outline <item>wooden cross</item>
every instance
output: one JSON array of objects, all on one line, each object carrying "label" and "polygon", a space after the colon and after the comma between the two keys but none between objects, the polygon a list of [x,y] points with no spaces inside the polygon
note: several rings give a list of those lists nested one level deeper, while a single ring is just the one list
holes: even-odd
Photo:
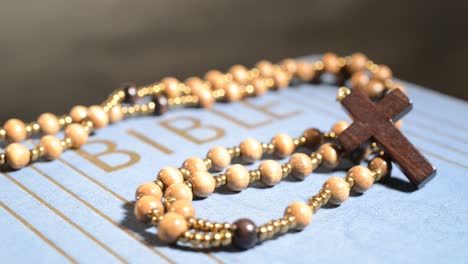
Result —
[{"label": "wooden cross", "polygon": [[412,108],[412,103],[404,93],[398,89],[392,91],[376,104],[371,101],[368,96],[358,89],[354,89],[350,94],[340,100],[342,104],[353,118],[354,122],[338,136],[338,141],[345,151],[351,152],[358,148],[359,146],[373,138],[399,167],[411,182],[419,188],[435,176],[436,170],[427,160],[392,123],[400,118]]}]

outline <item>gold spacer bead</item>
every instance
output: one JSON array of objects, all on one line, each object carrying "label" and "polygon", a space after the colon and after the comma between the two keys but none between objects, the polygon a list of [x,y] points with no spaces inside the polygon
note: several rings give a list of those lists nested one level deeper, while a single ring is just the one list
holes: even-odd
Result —
[{"label": "gold spacer bead", "polygon": [[4,140],[6,137],[6,131],[2,128],[0,128],[0,140]]},{"label": "gold spacer bead", "polygon": [[223,237],[221,243],[221,245],[226,246],[230,245],[232,242],[232,233],[230,232],[225,232],[224,234],[223,232]]},{"label": "gold spacer bead", "polygon": [[6,162],[6,157],[5,153],[0,153],[0,165],[4,165]]},{"label": "gold spacer bead", "polygon": [[208,158],[206,158],[203,160],[207,169],[213,168],[212,167],[212,160]]},{"label": "gold spacer bead", "polygon": [[191,244],[196,247],[199,247],[203,239],[203,237],[202,233],[198,232],[197,231],[194,235],[192,241],[191,239]]},{"label": "gold spacer bead", "polygon": [[211,246],[212,238],[213,238],[211,234],[207,233],[209,234],[205,234],[203,238],[203,247],[208,248]]},{"label": "gold spacer bead", "polygon": [[269,154],[273,154],[274,152],[274,145],[271,143],[262,143],[262,149],[263,153]]},{"label": "gold spacer bead", "polygon": [[266,227],[265,226],[261,226],[257,231],[259,234],[259,240],[261,241],[265,241],[267,239],[268,235],[268,231]]},{"label": "gold spacer bead", "polygon": [[188,186],[192,191],[193,187],[192,183],[188,180],[183,183]]},{"label": "gold spacer bead", "polygon": [[40,158],[44,153],[44,148],[40,146],[39,146],[35,148],[30,150],[30,157],[31,161],[34,161]]},{"label": "gold spacer bead", "polygon": [[322,71],[324,68],[324,63],[321,61],[317,61],[313,63],[313,68],[314,66],[315,71]]},{"label": "gold spacer bead", "polygon": [[321,154],[317,152],[314,152],[310,155],[314,171],[323,161],[323,158]]},{"label": "gold spacer bead", "polygon": [[320,190],[318,195],[323,199],[323,204],[329,203],[328,202],[331,197],[331,190],[327,189],[322,189]]},{"label": "gold spacer bead", "polygon": [[179,171],[182,173],[184,180],[188,180],[190,178],[191,174],[189,170],[185,168],[179,168]]},{"label": "gold spacer bead", "polygon": [[348,174],[345,178],[345,181],[348,183],[350,188],[352,188],[354,186],[355,182],[355,180],[349,175]]},{"label": "gold spacer bead", "polygon": [[218,174],[220,175],[216,175],[214,176],[216,183],[216,187],[219,187],[225,184],[226,184],[227,178],[225,174]]},{"label": "gold spacer bead", "polygon": [[260,180],[261,176],[261,173],[259,169],[255,169],[257,170],[251,170],[249,171],[250,177],[250,182],[252,182]]},{"label": "gold spacer bead", "polygon": [[349,88],[345,87],[342,87],[338,89],[336,100],[339,101],[341,101],[349,95],[350,95],[351,91]]},{"label": "gold spacer bead", "polygon": [[296,221],[295,217],[291,216],[288,216],[287,219],[289,223],[289,229],[292,229],[296,227]]},{"label": "gold spacer bead", "polygon": [[159,180],[155,180],[154,183],[158,186],[159,186],[162,191],[164,191],[164,187],[165,187],[163,182],[162,181],[158,179]]},{"label": "gold spacer bead", "polygon": [[289,175],[292,171],[292,167],[291,164],[287,163],[283,163],[281,166],[283,175],[283,179]]},{"label": "gold spacer bead", "polygon": [[189,242],[191,237],[191,233],[190,231],[186,231],[180,238],[179,240],[183,243],[187,243]]},{"label": "gold spacer bead", "polygon": [[213,238],[211,242],[211,246],[214,247],[219,247],[221,245],[222,239],[222,235],[219,233],[215,233],[213,236]]},{"label": "gold spacer bead", "polygon": [[269,224],[266,225],[267,231],[267,238],[270,239],[274,236],[274,227],[273,225],[269,223]]}]

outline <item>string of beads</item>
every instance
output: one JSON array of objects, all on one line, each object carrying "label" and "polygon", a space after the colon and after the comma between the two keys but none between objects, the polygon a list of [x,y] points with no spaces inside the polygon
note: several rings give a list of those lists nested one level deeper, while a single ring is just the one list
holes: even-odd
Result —
[{"label": "string of beads", "polygon": [[[192,77],[182,82],[172,77],[165,78],[160,82],[141,87],[131,84],[125,84],[119,89],[111,93],[107,99],[101,104],[88,107],[79,105],[72,108],[68,114],[61,116],[48,113],[41,114],[35,122],[26,123],[17,119],[9,119],[0,129],[0,141],[6,140],[8,144],[5,149],[4,153],[0,153],[0,166],[7,165],[13,169],[20,169],[39,159],[51,160],[59,158],[64,151],[71,148],[78,149],[88,141],[88,136],[97,129],[105,128],[109,123],[116,123],[127,117],[147,114],[161,115],[172,108],[186,106],[198,106],[210,109],[215,101],[233,102],[249,97],[262,95],[269,90],[277,90],[286,88],[295,80],[307,82],[319,81],[322,74],[334,74],[338,82],[343,85],[348,78],[351,87],[365,91],[370,97],[377,98],[384,94],[387,90],[396,89],[404,89],[400,84],[392,82],[392,72],[387,66],[375,64],[360,52],[347,57],[340,57],[332,53],[326,53],[321,60],[311,62],[286,59],[279,64],[274,64],[267,61],[260,61],[251,69],[238,65],[232,66],[226,74],[215,70],[208,72],[203,79]],[[20,143],[36,134],[43,134],[38,144],[35,148],[29,149]],[[65,135],[60,139],[54,135],[63,130]],[[148,103],[139,103],[141,98],[151,98]]]},{"label": "string of beads", "polygon": [[[313,214],[322,206],[327,203],[339,205],[347,199],[351,190],[362,194],[372,187],[373,183],[388,175],[390,168],[390,162],[382,156],[377,156],[371,159],[367,167],[355,166],[348,170],[345,178],[333,177],[327,180],[320,191],[306,202],[294,202],[286,208],[282,218],[275,219],[257,227],[254,222],[248,219],[240,219],[231,224],[211,222],[203,219],[195,218],[195,211],[191,203],[194,196],[207,197],[223,186],[234,192],[240,192],[256,181],[260,181],[267,186],[274,186],[290,175],[300,180],[310,175],[317,167],[322,166],[332,169],[337,167],[344,155],[337,144],[333,143],[334,138],[328,136],[333,133],[339,134],[344,123],[340,122],[333,126],[334,132],[322,133],[315,128],[308,129],[298,138],[294,139],[284,134],[277,135],[268,143],[261,143],[251,138],[244,140],[239,146],[228,148],[218,146],[210,149],[205,159],[193,157],[185,160],[180,168],[168,167],[161,169],[156,180],[139,186],[136,191],[135,215],[138,220],[158,226],[158,239],[168,243],[180,242],[203,248],[233,245],[241,249],[248,249],[261,242],[292,230],[301,230],[310,224]],[[266,154],[281,158],[291,156],[287,162],[281,164],[274,160],[263,160],[257,169],[249,170],[242,164],[235,164],[229,167],[234,158],[240,158],[243,163],[250,164],[261,159]],[[300,146],[315,150],[311,154],[295,153]],[[209,172],[221,171],[225,169],[224,173],[214,175]]]}]

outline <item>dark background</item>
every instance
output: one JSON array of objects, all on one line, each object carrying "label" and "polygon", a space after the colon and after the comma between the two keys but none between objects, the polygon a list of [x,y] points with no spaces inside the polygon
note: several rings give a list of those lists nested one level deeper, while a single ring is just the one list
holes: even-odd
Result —
[{"label": "dark background", "polygon": [[291,1],[240,0],[234,1],[209,0],[161,1],[100,0],[96,1],[0,1],[0,121],[13,117],[33,120],[42,112],[66,113],[75,104],[89,105],[99,103],[122,82],[133,81],[140,85],[150,83],[169,75],[182,78],[203,73],[214,68],[225,70],[234,63],[250,65],[263,58],[276,61],[286,57],[294,57],[331,51],[344,55],[360,50],[377,62],[389,65],[397,77],[468,100],[468,1],[382,1],[370,0],[316,1],[311,0]]}]

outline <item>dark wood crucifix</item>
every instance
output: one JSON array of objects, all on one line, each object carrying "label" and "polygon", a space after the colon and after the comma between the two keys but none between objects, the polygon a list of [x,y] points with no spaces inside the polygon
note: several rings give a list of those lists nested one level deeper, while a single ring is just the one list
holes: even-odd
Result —
[{"label": "dark wood crucifix", "polygon": [[338,136],[338,141],[345,151],[351,152],[355,150],[364,143],[368,142],[371,138],[380,145],[388,156],[396,163],[411,182],[419,188],[421,187],[435,175],[436,170],[427,160],[394,125],[392,121],[398,120],[412,108],[412,104],[408,97],[401,91],[397,89],[385,96],[379,102],[375,104],[370,100],[368,96],[358,89],[354,89],[352,92],[341,100],[342,105],[346,108],[355,121]]}]

